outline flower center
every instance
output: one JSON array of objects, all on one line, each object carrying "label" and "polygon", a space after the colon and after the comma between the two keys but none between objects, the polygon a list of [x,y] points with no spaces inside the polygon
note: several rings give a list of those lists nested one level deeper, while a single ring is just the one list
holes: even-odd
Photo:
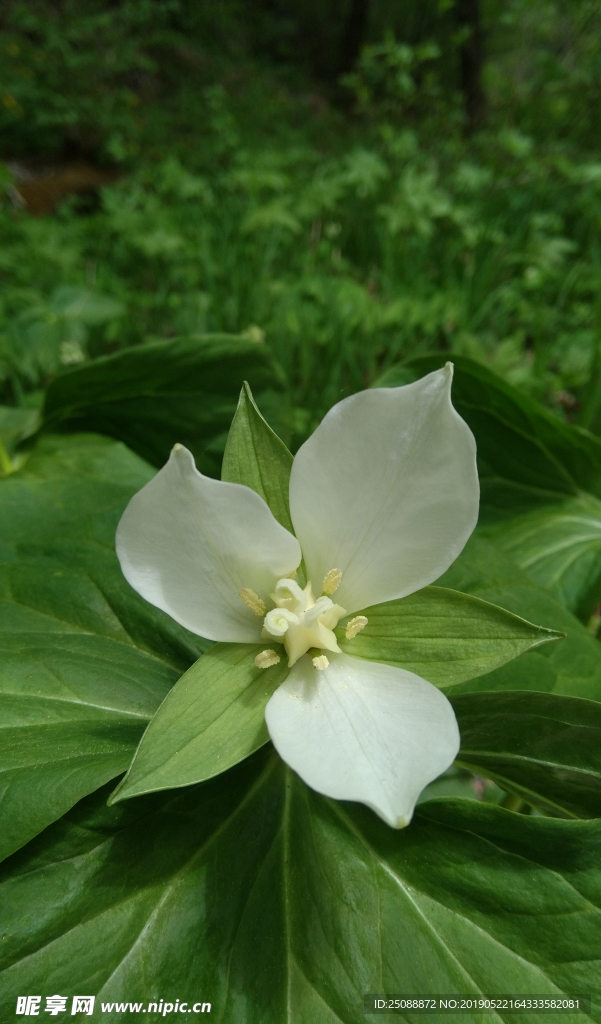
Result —
[{"label": "flower center", "polygon": [[311,648],[340,653],[340,649],[333,631],[341,618],[346,615],[346,610],[333,602],[329,596],[323,595],[315,600],[310,581],[303,590],[293,579],[280,579],[276,585],[274,592],[270,596],[276,606],[264,616],[262,637],[283,643],[289,658],[289,668]]}]

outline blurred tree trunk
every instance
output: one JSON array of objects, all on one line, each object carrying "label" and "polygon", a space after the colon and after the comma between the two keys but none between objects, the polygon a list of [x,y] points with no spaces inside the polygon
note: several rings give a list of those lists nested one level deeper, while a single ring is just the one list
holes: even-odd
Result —
[{"label": "blurred tree trunk", "polygon": [[460,81],[464,98],[467,134],[473,133],[483,122],[486,110],[485,98],[482,83],[482,71],[484,59],[484,41],[481,23],[480,0],[456,0],[455,13],[458,29],[462,31],[462,40],[460,44]]},{"label": "blurred tree trunk", "polygon": [[354,67],[358,57],[365,37],[367,26],[370,0],[351,0],[349,13],[342,38],[337,76],[349,73]]}]

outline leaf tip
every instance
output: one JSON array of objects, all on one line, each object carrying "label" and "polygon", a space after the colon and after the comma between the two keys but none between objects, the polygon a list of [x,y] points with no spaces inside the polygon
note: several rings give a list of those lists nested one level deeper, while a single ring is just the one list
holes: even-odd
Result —
[{"label": "leaf tip", "polygon": [[127,799],[127,796],[124,792],[127,776],[125,776],[118,784],[109,796],[106,802],[109,807],[113,806],[123,800]]}]

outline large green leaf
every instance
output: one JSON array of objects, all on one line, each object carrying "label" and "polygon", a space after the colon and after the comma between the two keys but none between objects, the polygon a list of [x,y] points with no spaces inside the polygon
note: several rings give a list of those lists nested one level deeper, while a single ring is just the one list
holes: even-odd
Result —
[{"label": "large green leaf", "polygon": [[559,508],[569,499],[563,494],[558,494],[517,483],[492,475],[484,463],[479,459],[480,494],[479,527],[486,527],[511,520],[517,516],[531,512]]},{"label": "large green leaf", "polygon": [[253,489],[266,501],[275,517],[285,528],[294,533],[289,510],[289,481],[293,458],[284,444],[268,425],[255,405],[249,385],[245,382],[241,392],[235,415],[229,432],[224,454],[221,476],[223,480],[243,484]]},{"label": "large green leaf", "polygon": [[[93,431],[119,439],[157,467],[165,462],[174,443],[181,442],[192,451],[202,471],[218,475],[221,452],[218,440],[230,426],[242,380],[247,379],[257,391],[276,384],[276,374],[268,352],[264,347],[230,335],[206,335],[147,344],[96,360],[58,376],[49,386],[44,407],[45,424],[49,429],[67,431]],[[210,451],[211,443],[218,450]]]},{"label": "large green leaf", "polygon": [[502,551],[481,537],[473,536],[458,559],[437,583],[476,596],[505,608],[524,618],[566,634],[560,643],[542,646],[487,674],[453,687],[453,693],[503,689],[530,689],[601,700],[601,646],[576,618],[554,599],[552,595],[537,585]]},{"label": "large green leaf", "polygon": [[[219,778],[178,794],[158,795],[108,809],[102,806],[105,793],[89,799],[9,861],[3,871],[2,1019],[12,1019],[18,994],[96,993],[98,1019],[130,1019],[128,1009],[114,1011],[114,1003],[187,1002],[208,1001],[222,1024],[359,1024],[364,1021],[364,993],[585,993],[600,994],[598,951],[601,943],[601,823],[527,817],[470,800],[437,800],[421,805],[407,830],[392,831],[365,808],[330,801],[309,791],[268,749]],[[504,1019],[527,1023],[528,1014],[466,1013],[460,1019],[471,1024],[493,1024]],[[441,1016],[401,1014],[390,1020],[441,1021]],[[598,1007],[589,1015],[565,1015],[566,1022],[601,1020]],[[152,1010],[143,1019],[158,1020]]]},{"label": "large green leaf", "polygon": [[5,856],[62,814],[80,798],[126,769],[144,728],[177,678],[209,646],[139,598],[123,579],[114,551],[114,531],[120,515],[132,494],[153,475],[151,469],[120,444],[105,438],[86,435],[43,439],[23,469],[0,481],[0,636],[1,806],[0,855]]},{"label": "large green leaf", "polygon": [[12,637],[9,633],[0,634],[0,774],[1,800],[0,859],[7,856],[71,807],[77,800],[127,769],[145,726],[178,674],[171,666],[126,644],[107,638],[75,633],[19,633]]},{"label": "large green leaf", "polygon": [[264,715],[266,703],[289,673],[286,659],[267,670],[256,668],[254,658],[263,647],[252,644],[222,643],[214,646],[187,671],[169,693],[145,733],[127,776],[120,784],[113,799],[124,799],[141,794],[203,781],[228,769],[265,744],[269,740]]},{"label": "large green leaf", "polygon": [[[595,436],[580,428],[564,423],[533,400],[508,384],[485,367],[466,357],[454,356],[453,405],[475,433],[479,455],[498,477],[530,489],[549,492],[550,499],[559,495],[575,495],[580,488],[601,496],[601,442]],[[375,386],[396,386],[443,366],[449,357],[443,354],[413,358],[399,367],[392,367],[377,381]]]},{"label": "large green leaf", "polygon": [[503,549],[538,583],[547,589],[568,609],[581,617],[588,617],[601,597],[601,502],[592,496],[587,495],[517,517],[485,532]]},{"label": "large green leaf", "polygon": [[345,639],[344,623],[336,632],[340,648],[347,653],[368,660],[385,662],[410,670],[442,688],[449,687],[489,672],[530,649],[560,638],[562,634],[535,625],[495,605],[453,590],[440,587],[428,587],[405,598],[365,609],[362,614],[368,618],[368,625],[352,640]]},{"label": "large green leaf", "polygon": [[450,697],[460,726],[461,746],[456,762],[476,773],[492,779],[501,787],[519,794],[526,801],[552,813],[573,817],[601,817],[601,705],[597,702],[542,693],[517,691],[464,694]]}]

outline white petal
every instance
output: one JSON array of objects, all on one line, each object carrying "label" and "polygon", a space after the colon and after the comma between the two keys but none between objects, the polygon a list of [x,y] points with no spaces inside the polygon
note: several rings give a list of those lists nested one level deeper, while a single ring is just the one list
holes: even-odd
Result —
[{"label": "white petal", "polygon": [[293,463],[290,486],[291,516],[302,548],[309,579],[317,586],[333,567],[344,571],[335,599],[350,612],[409,594],[435,581],[458,556],[476,524],[479,498],[475,441],[469,428],[450,404],[452,368],[449,363],[445,369],[430,374],[415,383],[399,388],[368,390],[349,397],[334,407],[299,451]]},{"label": "white petal", "polygon": [[132,498],[123,515],[117,531],[117,552],[125,578],[137,592],[191,631],[214,641],[261,642],[262,618],[246,607],[239,595],[240,589],[249,588],[265,601],[277,580],[298,566],[301,556],[298,540],[278,523],[262,498],[247,486],[214,480],[197,472],[191,452],[177,445],[167,463],[147,485]]},{"label": "white petal", "polygon": [[280,756],[313,789],[331,798],[359,801],[370,807],[391,827],[402,828],[410,822],[417,797],[425,787],[451,765],[459,749],[459,731],[452,706],[439,689],[411,672],[341,654],[332,656],[330,665],[324,670],[316,671],[307,655],[298,662],[266,705],[266,721],[270,736]]}]

